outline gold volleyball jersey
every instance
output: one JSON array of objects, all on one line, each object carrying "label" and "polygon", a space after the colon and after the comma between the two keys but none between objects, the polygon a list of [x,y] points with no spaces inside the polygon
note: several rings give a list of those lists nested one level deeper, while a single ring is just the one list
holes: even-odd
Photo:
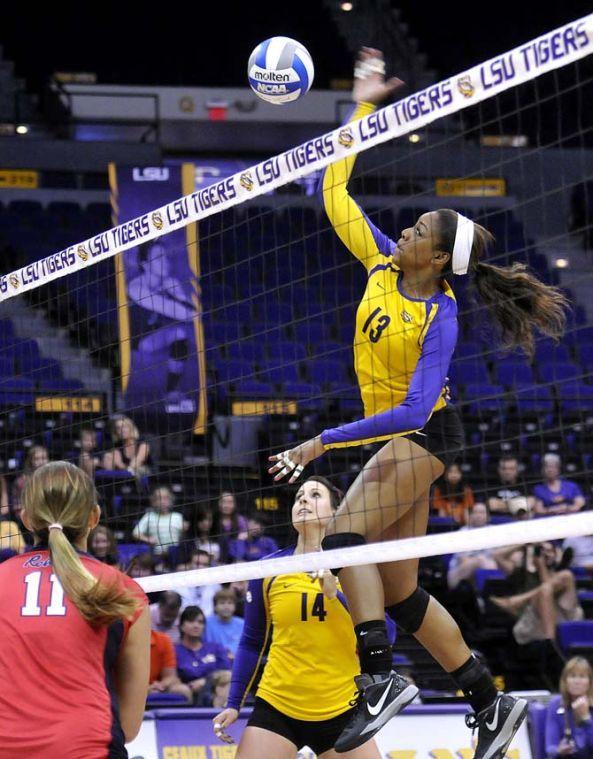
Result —
[{"label": "gold volleyball jersey", "polygon": [[[320,721],[330,719],[348,710],[355,691],[354,677],[360,673],[353,624],[341,591],[335,599],[329,599],[323,594],[319,581],[304,573],[277,576],[250,582],[245,613],[245,627],[234,664],[228,707],[240,708],[268,651],[262,675],[256,694],[288,717],[307,721]],[[274,556],[293,554],[294,546],[279,552]]]},{"label": "gold volleyball jersey", "polygon": [[[427,300],[415,299],[404,292],[401,281],[401,272],[392,258],[396,244],[372,223],[348,193],[347,186],[355,161],[354,154],[333,164],[325,170],[322,180],[322,190],[324,206],[333,227],[343,243],[364,265],[368,273],[367,285],[357,311],[354,341],[354,364],[364,407],[365,418],[374,417],[411,402],[413,393],[417,413],[405,415],[403,411],[395,426],[401,427],[397,432],[381,433],[389,424],[365,424],[366,419],[358,423],[358,433],[354,428],[341,436],[327,430],[322,438],[326,448],[339,447],[383,440],[420,429],[433,412],[446,406],[446,375],[457,337],[457,307],[453,292],[447,282],[442,280],[442,291]],[[351,120],[360,118],[373,110],[371,105],[358,104]],[[406,421],[413,426],[405,427]],[[429,340],[425,350],[427,335]]]},{"label": "gold volleyball jersey", "polygon": [[256,694],[288,716],[303,720],[323,720],[332,718],[347,710],[355,691],[353,678],[360,673],[353,624],[341,594],[330,600],[323,594],[319,581],[306,574],[290,574],[267,579],[263,581],[264,601],[272,635],[267,662]]}]

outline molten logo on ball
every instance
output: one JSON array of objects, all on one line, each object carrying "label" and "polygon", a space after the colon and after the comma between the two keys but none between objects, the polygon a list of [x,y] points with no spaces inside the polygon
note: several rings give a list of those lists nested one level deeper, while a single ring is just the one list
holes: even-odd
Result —
[{"label": "molten logo on ball", "polygon": [[250,86],[257,96],[268,102],[275,104],[282,104],[295,101],[308,91],[314,78],[314,66],[310,55],[304,46],[295,40],[285,37],[274,37],[263,42],[255,48],[249,59],[248,66],[248,79]]}]

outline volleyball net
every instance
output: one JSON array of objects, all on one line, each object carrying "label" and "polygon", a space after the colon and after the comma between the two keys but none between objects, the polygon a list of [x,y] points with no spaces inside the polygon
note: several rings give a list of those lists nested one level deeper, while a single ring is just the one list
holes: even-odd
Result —
[{"label": "volleyball net", "polygon": [[[593,90],[593,15],[589,15],[253,166],[245,165],[208,185],[199,166],[171,162],[160,168],[111,167],[113,227],[107,228],[104,208],[43,208],[14,204],[0,214],[0,229],[15,269],[1,276],[0,439],[7,503],[4,511],[18,522],[18,488],[43,457],[72,459],[93,474],[102,499],[105,523],[116,534],[125,566],[142,546],[150,548],[144,571],[184,569],[141,580],[148,591],[239,581],[285,571],[314,571],[336,565],[330,553],[257,561],[265,536],[281,547],[292,540],[291,510],[295,489],[272,483],[266,458],[330,428],[362,417],[363,410],[351,363],[356,310],[365,288],[364,270],[345,248],[314,195],[319,172],[338,161],[361,154],[348,188],[362,208],[347,223],[367,218],[394,240],[425,211],[449,206],[484,225],[498,238],[489,260],[502,265],[522,261],[544,281],[563,287],[572,305],[566,335],[558,347],[547,340],[538,341],[533,362],[519,354],[501,354],[485,313],[471,298],[461,277],[452,282],[459,305],[460,337],[450,372],[451,395],[461,411],[468,440],[459,468],[476,501],[493,501],[500,525],[461,531],[469,506],[454,483],[437,483],[443,501],[461,504],[448,512],[433,500],[428,537],[375,544],[339,552],[339,566],[433,556],[593,533],[591,512],[533,520],[545,454],[560,455],[564,472],[590,506],[593,462],[593,316],[587,291],[591,284],[593,122],[585,104]],[[365,446],[332,450],[308,468],[346,491],[376,448]],[[515,473],[501,474],[501,462],[514,461]]]}]

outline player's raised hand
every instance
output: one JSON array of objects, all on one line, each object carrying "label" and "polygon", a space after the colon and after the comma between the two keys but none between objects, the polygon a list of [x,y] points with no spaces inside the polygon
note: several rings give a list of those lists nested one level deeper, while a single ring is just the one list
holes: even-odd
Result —
[{"label": "player's raised hand", "polygon": [[379,49],[364,47],[360,50],[355,64],[354,75],[354,83],[352,97],[355,102],[368,102],[376,105],[388,99],[395,91],[403,86],[404,82],[395,76],[385,81],[385,66],[383,54]]},{"label": "player's raised hand", "polygon": [[292,484],[297,480],[306,465],[323,454],[325,451],[320,435],[294,448],[280,453],[269,456],[269,461],[274,462],[267,472],[274,476],[274,481],[278,481],[289,475],[291,475],[287,483]]},{"label": "player's raised hand", "polygon": [[225,730],[238,719],[239,713],[236,709],[231,708],[227,708],[213,718],[213,727],[216,737],[228,744],[234,744],[234,739]]}]

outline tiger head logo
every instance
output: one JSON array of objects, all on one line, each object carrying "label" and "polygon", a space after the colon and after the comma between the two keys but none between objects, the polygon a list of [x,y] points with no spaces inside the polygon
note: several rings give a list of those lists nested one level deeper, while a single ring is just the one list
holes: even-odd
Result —
[{"label": "tiger head logo", "polygon": [[413,323],[414,320],[412,315],[410,315],[406,310],[402,311],[401,316],[402,320],[406,323]]},{"label": "tiger head logo", "polygon": [[87,251],[83,245],[79,245],[77,249],[77,254],[82,261],[87,261],[89,257],[89,255]]},{"label": "tiger head logo", "polygon": [[246,171],[241,174],[240,179],[240,184],[245,190],[251,191],[254,186],[254,182],[251,173],[248,171]]},{"label": "tiger head logo", "polygon": [[354,141],[354,137],[352,132],[350,128],[346,127],[346,128],[341,129],[338,135],[338,143],[346,148],[350,148]]},{"label": "tiger head logo", "polygon": [[469,75],[465,75],[457,79],[457,87],[459,91],[464,97],[469,98],[473,96],[475,92],[475,88],[473,84]]},{"label": "tiger head logo", "polygon": [[17,275],[12,273],[9,277],[9,282],[11,286],[15,289],[18,289],[20,285],[20,281]]},{"label": "tiger head logo", "polygon": [[159,211],[154,211],[151,216],[151,220],[156,230],[159,231],[163,228],[164,224],[162,216]]}]

